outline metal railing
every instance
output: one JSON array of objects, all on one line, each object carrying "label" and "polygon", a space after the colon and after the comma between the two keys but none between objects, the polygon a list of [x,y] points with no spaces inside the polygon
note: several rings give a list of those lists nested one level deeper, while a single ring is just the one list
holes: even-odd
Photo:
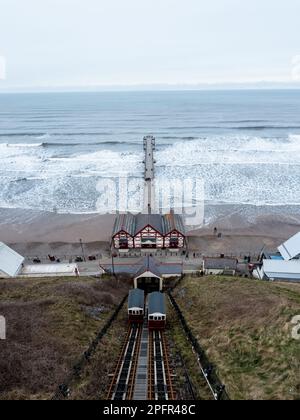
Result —
[{"label": "metal railing", "polygon": [[171,303],[176,312],[179,319],[182,327],[186,335],[192,346],[193,352],[196,354],[200,370],[205,379],[212,394],[215,400],[230,400],[228,393],[227,393],[224,385],[221,381],[216,372],[216,371],[206,355],[204,349],[200,345],[194,334],[190,328],[180,308],[175,299],[172,295],[170,291],[168,291],[168,295]]}]

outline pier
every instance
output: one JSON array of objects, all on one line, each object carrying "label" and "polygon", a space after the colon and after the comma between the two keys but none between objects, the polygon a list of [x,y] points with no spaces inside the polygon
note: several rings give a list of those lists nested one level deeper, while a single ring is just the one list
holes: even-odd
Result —
[{"label": "pier", "polygon": [[127,253],[131,250],[151,250],[149,251],[168,249],[173,252],[177,252],[184,249],[186,244],[186,237],[183,217],[172,210],[168,213],[162,214],[158,197],[158,186],[155,176],[155,166],[156,162],[155,157],[156,144],[154,136],[146,136],[143,140],[144,158],[143,162],[144,166],[144,179],[143,183],[144,187],[143,196],[142,211],[136,215],[131,213],[118,215],[115,222],[112,234],[112,247],[123,253]]},{"label": "pier", "polygon": [[155,146],[155,138],[152,136],[145,136],[144,139],[144,146],[145,158],[144,163],[145,167],[144,176],[145,183],[144,194],[144,214],[151,214],[155,206],[155,191],[154,186],[155,172],[154,168],[155,164],[154,156]]}]

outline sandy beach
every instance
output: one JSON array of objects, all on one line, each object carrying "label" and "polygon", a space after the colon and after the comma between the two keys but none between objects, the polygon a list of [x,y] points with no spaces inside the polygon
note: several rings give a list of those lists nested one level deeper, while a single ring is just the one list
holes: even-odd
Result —
[{"label": "sandy beach", "polygon": [[[15,250],[28,257],[52,255],[64,256],[81,254],[79,239],[82,239],[87,254],[107,254],[109,250],[109,243],[115,215],[104,215],[88,214],[82,215],[50,213],[28,210],[1,209],[0,214],[0,240],[12,246]],[[262,208],[247,206],[240,206],[220,205],[216,208],[212,207],[206,209],[206,223],[202,228],[187,232],[190,250],[200,252],[204,255],[216,255],[223,253],[229,255],[256,254],[264,247],[270,250],[275,250],[279,244],[300,230],[300,217],[298,208],[288,209],[280,207]],[[213,233],[214,227],[222,234],[222,238],[216,238]]]},{"label": "sandy beach", "polygon": [[[217,205],[206,208],[206,215],[209,215],[209,219],[201,229],[197,229],[189,232],[189,244],[192,249],[200,250],[207,255],[224,253],[228,255],[232,255],[239,256],[245,254],[258,254],[264,247],[270,251],[275,251],[281,243],[300,231],[300,211],[299,206],[262,206],[240,205]],[[218,230],[218,233],[222,233],[222,238],[216,238],[213,233],[215,226]]]}]

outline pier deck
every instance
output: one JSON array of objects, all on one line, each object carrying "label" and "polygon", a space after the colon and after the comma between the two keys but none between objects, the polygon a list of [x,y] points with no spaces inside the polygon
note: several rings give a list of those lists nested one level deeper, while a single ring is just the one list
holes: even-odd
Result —
[{"label": "pier deck", "polygon": [[154,158],[155,144],[155,138],[152,136],[145,136],[144,139],[144,144],[145,158],[144,162],[145,168],[144,177],[145,181],[144,198],[144,212],[147,214],[151,214],[154,208],[155,204],[155,195],[154,184],[155,174],[154,170],[155,162]]}]

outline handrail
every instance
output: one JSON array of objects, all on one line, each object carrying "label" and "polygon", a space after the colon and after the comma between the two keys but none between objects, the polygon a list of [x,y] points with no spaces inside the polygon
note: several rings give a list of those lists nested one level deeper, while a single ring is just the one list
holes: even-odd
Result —
[{"label": "handrail", "polygon": [[198,363],[201,371],[210,389],[215,400],[230,400],[229,396],[225,389],[225,387],[218,376],[213,366],[206,355],[204,349],[200,345],[197,339],[194,335],[187,322],[182,312],[173,295],[168,290],[168,295],[171,303],[176,312],[179,319],[182,327],[186,335],[192,346],[194,352],[197,356]]}]

